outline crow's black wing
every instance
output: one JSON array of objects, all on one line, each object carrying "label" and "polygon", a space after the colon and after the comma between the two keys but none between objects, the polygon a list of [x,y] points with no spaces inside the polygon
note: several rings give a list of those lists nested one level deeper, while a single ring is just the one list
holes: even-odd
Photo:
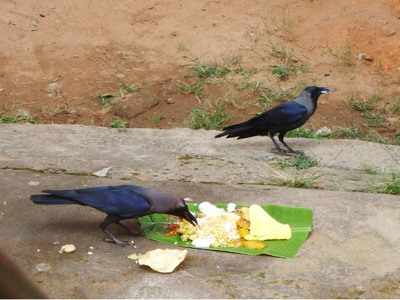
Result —
[{"label": "crow's black wing", "polygon": [[308,114],[306,107],[302,105],[295,102],[291,101],[282,104],[248,121],[254,128],[265,128],[269,130],[274,131],[278,130],[282,128],[286,128],[299,123],[307,118]]},{"label": "crow's black wing", "polygon": [[131,185],[124,185],[122,186],[108,186],[71,190],[48,190],[43,192],[50,194],[50,196],[54,196],[74,201],[82,205],[86,205],[97,209],[111,215],[115,215],[123,217],[132,217],[144,215],[149,211],[151,205],[144,193],[144,189],[143,188]]},{"label": "crow's black wing", "polygon": [[305,106],[293,101],[290,101],[282,104],[251,119],[242,123],[229,126],[224,128],[222,133],[217,135],[216,137],[228,136],[228,138],[232,137],[245,138],[258,135],[262,135],[271,132],[277,132],[281,130],[289,130],[306,120],[308,116],[308,112]]}]

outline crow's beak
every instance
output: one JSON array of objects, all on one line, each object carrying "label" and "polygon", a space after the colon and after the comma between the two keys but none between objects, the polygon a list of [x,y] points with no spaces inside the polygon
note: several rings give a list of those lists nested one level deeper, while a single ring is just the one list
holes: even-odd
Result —
[{"label": "crow's beak", "polygon": [[176,215],[186,220],[194,226],[198,226],[198,223],[196,217],[191,213],[187,207],[185,207],[176,212]]},{"label": "crow's beak", "polygon": [[331,93],[335,91],[335,89],[325,88],[327,87],[321,87],[320,90],[321,94],[327,94]]}]

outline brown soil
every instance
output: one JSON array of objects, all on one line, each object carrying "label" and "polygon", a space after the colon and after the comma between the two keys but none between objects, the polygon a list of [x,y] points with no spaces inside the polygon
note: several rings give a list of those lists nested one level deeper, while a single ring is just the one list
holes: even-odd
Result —
[{"label": "brown soil", "polygon": [[[315,128],[324,126],[365,127],[365,122],[359,112],[349,109],[348,98],[353,95],[362,98],[381,93],[379,109],[385,109],[386,122],[377,131],[390,136],[399,131],[400,125],[399,115],[388,109],[399,99],[400,85],[400,0],[340,0],[336,1],[308,0],[284,0],[256,1],[223,0],[201,1],[163,0],[136,1],[86,0],[78,1],[56,0],[2,0],[0,6],[0,35],[3,41],[0,45],[0,115],[27,114],[44,123],[76,123],[109,126],[114,116],[126,119],[131,127],[159,127],[163,128],[185,126],[193,107],[210,107],[206,104],[224,101],[226,110],[233,115],[232,122],[248,118],[260,110],[255,91],[239,91],[233,87],[244,78],[237,77],[205,84],[203,96],[199,99],[191,94],[184,94],[177,86],[177,82],[194,82],[189,65],[196,59],[209,64],[224,64],[235,59],[247,70],[257,69],[251,79],[271,88],[287,89],[306,84],[323,85],[336,88],[337,92],[322,99],[319,110],[308,126]],[[270,54],[273,45],[293,50],[296,59],[307,65],[307,71],[281,82],[271,74],[271,66],[279,62]],[[112,105],[103,107],[96,96],[107,93],[116,93],[121,83],[138,85],[139,91],[114,101]],[[358,53],[365,53],[372,61],[356,59]]]}]

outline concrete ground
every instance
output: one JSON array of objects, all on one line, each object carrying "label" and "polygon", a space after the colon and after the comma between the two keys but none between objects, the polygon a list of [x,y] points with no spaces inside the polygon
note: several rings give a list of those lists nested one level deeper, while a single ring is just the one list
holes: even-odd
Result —
[{"label": "concrete ground", "polygon": [[[274,154],[267,153],[272,144],[264,139],[253,139],[243,142],[211,139],[213,132],[182,130],[127,130],[123,132],[109,129],[74,126],[0,126],[0,182],[2,189],[0,204],[0,249],[12,257],[31,279],[51,297],[60,298],[190,298],[323,298],[356,297],[400,298],[400,197],[380,194],[344,191],[339,188],[295,189],[259,182],[270,172],[274,173],[276,169],[269,169],[267,163]],[[310,207],[314,212],[314,231],[294,259],[282,259],[266,256],[256,257],[191,249],[186,260],[177,271],[171,274],[159,274],[138,266],[126,256],[130,254],[166,246],[139,236],[135,238],[138,248],[117,246],[103,242],[103,233],[97,228],[103,216],[92,209],[73,206],[34,206],[29,199],[30,195],[48,188],[63,188],[125,183],[129,182],[152,186],[200,201],[233,201],[253,203],[271,203]],[[365,142],[292,140],[293,145],[320,158],[320,173],[329,168],[345,172],[360,170],[362,159],[385,170],[398,170],[399,147],[378,145]],[[59,247],[67,243],[74,243],[78,249],[73,254],[58,254]],[[113,167],[109,176],[104,178],[95,177],[90,173],[105,167]],[[333,157],[335,149],[341,148],[340,159],[329,160],[328,153]],[[129,226],[135,226],[134,221],[128,221]],[[345,149],[352,148],[355,154]],[[373,153],[380,154],[375,159]]]}]

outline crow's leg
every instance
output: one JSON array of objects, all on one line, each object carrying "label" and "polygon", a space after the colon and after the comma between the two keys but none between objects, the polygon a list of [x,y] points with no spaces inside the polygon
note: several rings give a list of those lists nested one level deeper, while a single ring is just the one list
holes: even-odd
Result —
[{"label": "crow's leg", "polygon": [[279,153],[286,153],[284,152],[286,151],[281,148],[280,147],[274,138],[274,134],[270,133],[269,132],[269,136],[273,142],[275,146],[275,147]]},{"label": "crow's leg", "polygon": [[284,135],[285,137],[286,132],[284,133],[280,133],[278,137],[280,141],[289,151],[289,152],[297,154],[302,153],[304,152],[300,151],[296,151],[291,148],[284,140]]},{"label": "crow's leg", "polygon": [[130,235],[135,236],[141,233],[142,232],[137,232],[133,231],[126,225],[122,223],[121,222],[120,220],[115,223],[119,225],[127,231]]},{"label": "crow's leg", "polygon": [[121,246],[125,246],[130,243],[129,242],[120,240],[117,238],[115,236],[112,232],[107,229],[108,226],[114,223],[116,223],[118,224],[120,220],[120,218],[115,216],[107,215],[103,222],[100,225],[100,227],[104,233],[109,237],[105,239],[105,241],[110,242],[112,242]]}]

